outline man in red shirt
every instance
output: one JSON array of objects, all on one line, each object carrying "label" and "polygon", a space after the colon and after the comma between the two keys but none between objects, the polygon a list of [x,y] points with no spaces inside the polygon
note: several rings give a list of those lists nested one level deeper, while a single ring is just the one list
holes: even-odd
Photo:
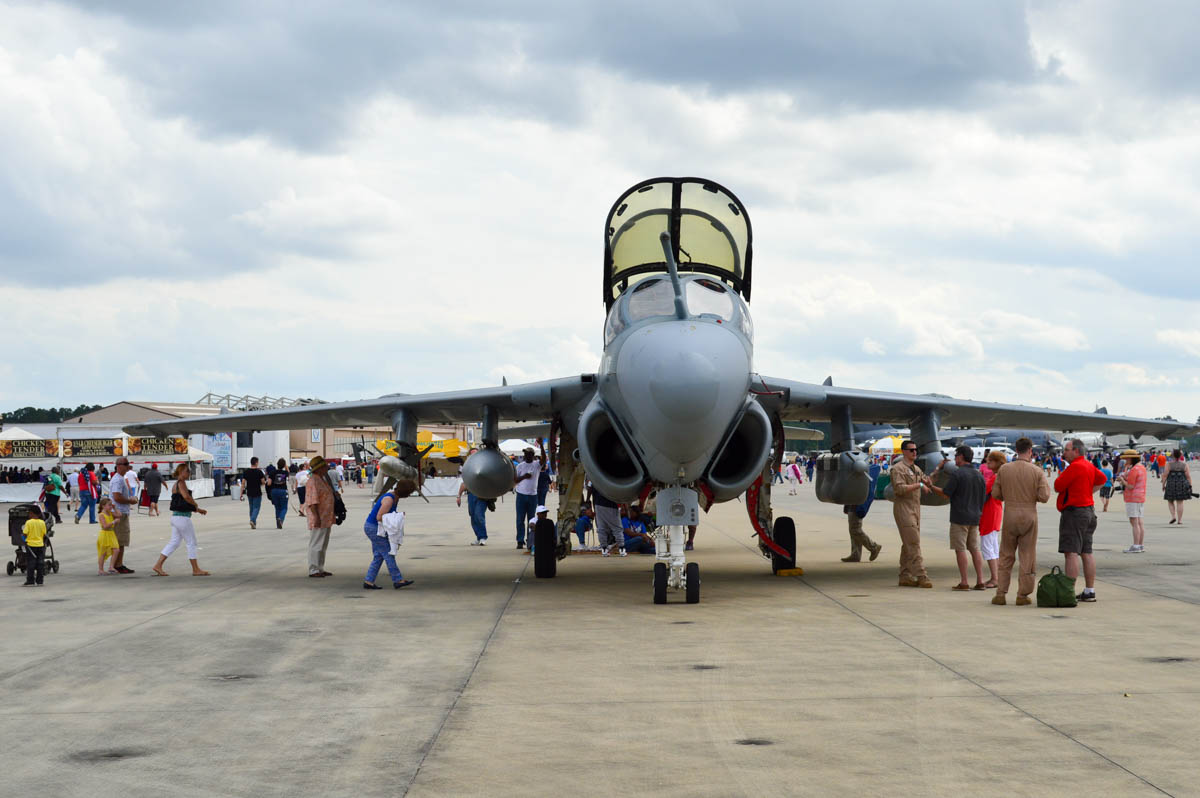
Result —
[{"label": "man in red shirt", "polygon": [[1092,541],[1097,522],[1094,510],[1094,493],[1108,481],[1105,475],[1088,460],[1086,447],[1079,438],[1065,442],[1064,457],[1069,464],[1055,480],[1054,487],[1058,494],[1057,507],[1061,513],[1059,531],[1059,552],[1065,555],[1065,574],[1075,580],[1079,573],[1079,563],[1082,558],[1086,588],[1078,597],[1079,601],[1091,602],[1096,600],[1094,589],[1095,565],[1092,549]]},{"label": "man in red shirt", "polygon": [[78,524],[85,511],[89,513],[89,524],[97,524],[96,509],[97,498],[96,491],[97,483],[92,462],[87,464],[78,474],[77,482],[79,497],[79,506],[75,516],[75,523]]}]

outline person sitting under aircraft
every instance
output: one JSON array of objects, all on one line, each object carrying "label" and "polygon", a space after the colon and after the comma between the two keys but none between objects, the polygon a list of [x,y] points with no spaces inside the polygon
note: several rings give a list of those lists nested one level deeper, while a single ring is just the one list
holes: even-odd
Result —
[{"label": "person sitting under aircraft", "polygon": [[585,503],[580,507],[580,514],[575,526],[575,533],[579,541],[580,550],[587,550],[586,537],[586,533],[592,529],[595,512],[591,506]]},{"label": "person sitting under aircraft", "polygon": [[626,552],[655,555],[656,551],[654,539],[646,530],[646,526],[640,519],[640,512],[636,505],[632,505],[629,510],[628,514],[621,516]]}]

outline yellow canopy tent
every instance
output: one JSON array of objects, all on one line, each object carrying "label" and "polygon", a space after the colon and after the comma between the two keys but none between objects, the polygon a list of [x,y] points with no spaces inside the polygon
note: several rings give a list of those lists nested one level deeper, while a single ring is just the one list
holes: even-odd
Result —
[{"label": "yellow canopy tent", "polygon": [[900,447],[903,439],[898,436],[887,436],[878,440],[870,446],[869,451],[873,454],[888,454],[900,452]]}]

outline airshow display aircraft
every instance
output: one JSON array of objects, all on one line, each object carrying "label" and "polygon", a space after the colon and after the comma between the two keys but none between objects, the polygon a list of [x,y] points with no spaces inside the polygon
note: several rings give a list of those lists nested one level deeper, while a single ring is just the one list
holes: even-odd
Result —
[{"label": "airshow display aircraft", "polygon": [[[731,192],[709,179],[663,177],[640,182],[619,196],[606,219],[602,289],[606,313],[603,354],[597,372],[531,383],[418,395],[394,394],[375,399],[137,424],[124,428],[129,434],[156,435],[391,425],[400,457],[384,459],[380,492],[400,482],[403,495],[419,489],[419,468],[418,423],[482,423],[482,447],[464,462],[462,479],[475,496],[492,500],[513,489],[515,473],[509,458],[498,450],[500,423],[551,420],[551,457],[557,466],[560,497],[557,528],[546,522],[534,530],[536,576],[554,577],[558,561],[567,555],[587,476],[597,490],[616,502],[648,501],[654,493],[657,519],[653,587],[654,603],[665,603],[669,590],[682,590],[688,603],[700,601],[699,564],[685,559],[685,532],[711,504],[743,497],[761,550],[777,571],[794,565],[796,553],[795,525],[789,517],[773,517],[770,500],[771,470],[781,461],[785,421],[830,421],[830,452],[819,459],[815,492],[821,501],[844,505],[864,502],[868,491],[867,456],[854,445],[854,422],[906,425],[919,450],[918,464],[930,474],[942,459],[939,426],[1014,427],[1164,435],[1194,427],[1177,422],[962,400],[939,394],[913,395],[813,384],[759,375],[753,367],[753,327],[748,305],[752,287],[752,229],[745,207]],[[930,505],[946,502],[936,495],[922,499]]]}]

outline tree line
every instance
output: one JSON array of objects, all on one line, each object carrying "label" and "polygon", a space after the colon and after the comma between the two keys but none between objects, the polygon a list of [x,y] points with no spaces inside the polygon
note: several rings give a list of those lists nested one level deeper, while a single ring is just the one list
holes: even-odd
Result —
[{"label": "tree line", "polygon": [[35,423],[58,423],[70,418],[100,409],[102,405],[90,405],[82,404],[74,408],[46,408],[24,407],[0,415],[0,421],[6,424]]}]

